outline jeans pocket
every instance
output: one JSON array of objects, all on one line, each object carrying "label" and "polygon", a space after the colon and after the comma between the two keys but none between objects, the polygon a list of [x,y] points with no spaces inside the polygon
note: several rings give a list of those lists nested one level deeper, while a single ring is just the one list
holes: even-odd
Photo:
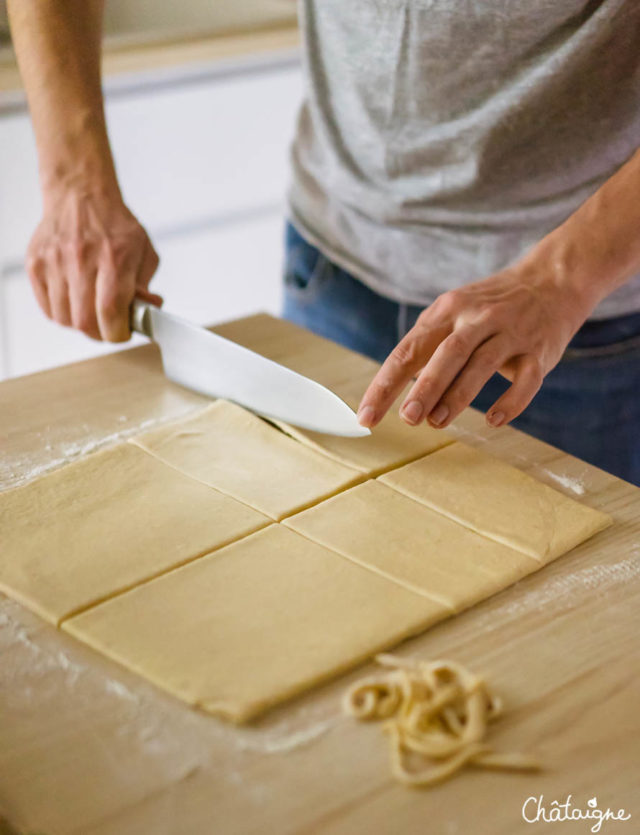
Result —
[{"label": "jeans pocket", "polygon": [[310,298],[316,295],[322,285],[330,278],[332,264],[317,248],[310,244],[289,224],[286,231],[284,279],[285,291],[301,298]]}]

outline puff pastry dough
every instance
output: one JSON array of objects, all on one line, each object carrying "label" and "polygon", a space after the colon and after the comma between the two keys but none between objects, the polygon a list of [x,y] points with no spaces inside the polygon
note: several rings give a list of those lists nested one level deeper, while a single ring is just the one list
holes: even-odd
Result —
[{"label": "puff pastry dough", "polygon": [[[323,434],[305,430],[281,422],[277,423],[285,432],[310,447],[339,462],[355,468],[369,476],[373,476],[418,458],[453,442],[453,438],[425,424],[416,428],[407,425],[399,416],[393,406],[370,435],[363,438],[348,438]],[[346,397],[346,401],[355,410],[358,404],[356,400]]]},{"label": "puff pastry dough", "polygon": [[331,495],[362,478],[358,472],[301,445],[278,429],[238,405],[219,399],[194,417],[138,436],[132,442],[178,470],[246,503],[276,520]]},{"label": "puff pastry dough", "polygon": [[538,568],[539,564],[529,556],[489,540],[412,500],[387,486],[373,480],[352,488],[314,507],[286,519],[284,524],[308,537],[385,576],[456,611],[490,595]]},{"label": "puff pastry dough", "polygon": [[449,614],[445,607],[393,584],[279,525],[273,525],[242,540],[143,585],[65,622],[63,629],[189,703],[236,721],[245,721],[270,706],[357,664],[379,649],[420,631]]},{"label": "puff pastry dough", "polygon": [[168,467],[133,445],[123,444],[76,462],[30,483],[0,495],[0,530],[3,536],[0,551],[0,589],[53,623],[131,586],[265,526],[270,520],[255,510]]},{"label": "puff pastry dough", "polygon": [[527,554],[543,563],[554,559],[612,523],[610,517],[570,498],[514,467],[466,444],[457,442],[433,454],[380,477],[380,481],[476,532]]},{"label": "puff pastry dough", "polygon": [[238,406],[219,401],[198,415],[92,456],[0,496],[0,588],[72,634],[189,703],[241,722],[509,585],[610,523],[608,517],[573,501],[515,469],[457,442],[373,480],[366,474],[390,468],[450,440],[435,430],[400,428],[392,420],[369,439],[319,439],[317,451],[307,448]]}]

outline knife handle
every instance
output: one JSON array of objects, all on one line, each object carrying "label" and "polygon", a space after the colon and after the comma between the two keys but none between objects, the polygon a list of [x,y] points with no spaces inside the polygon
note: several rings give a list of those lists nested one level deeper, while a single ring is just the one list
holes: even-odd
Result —
[{"label": "knife handle", "polygon": [[130,326],[131,330],[146,336],[152,339],[152,326],[150,312],[151,305],[139,299],[134,299],[130,309]]}]

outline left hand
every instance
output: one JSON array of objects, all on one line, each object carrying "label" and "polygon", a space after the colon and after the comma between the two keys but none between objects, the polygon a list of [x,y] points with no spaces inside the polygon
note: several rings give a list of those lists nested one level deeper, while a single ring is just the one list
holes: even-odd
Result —
[{"label": "left hand", "polygon": [[387,358],[364,394],[358,412],[360,423],[371,428],[378,423],[410,380],[416,378],[400,409],[401,418],[414,426],[426,419],[433,427],[445,427],[472,401],[496,371],[511,381],[511,385],[487,412],[487,422],[493,426],[503,425],[519,415],[531,401],[541,385],[544,377],[558,362],[571,338],[588,316],[593,304],[568,289],[550,270],[529,262],[502,271],[487,278],[445,293],[421,313],[415,324]]}]

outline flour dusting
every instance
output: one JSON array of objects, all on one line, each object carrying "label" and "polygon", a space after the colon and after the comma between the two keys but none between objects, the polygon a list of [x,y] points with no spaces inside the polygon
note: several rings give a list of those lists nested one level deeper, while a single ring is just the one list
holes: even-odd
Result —
[{"label": "flour dusting", "polygon": [[260,736],[241,738],[238,747],[245,751],[267,754],[285,753],[297,749],[310,743],[326,733],[340,721],[340,716],[330,718],[320,721],[295,731],[287,732],[278,729],[276,733]]},{"label": "flour dusting", "polygon": [[[0,462],[0,491],[19,486],[90,454],[123,441],[144,431],[184,417],[201,408],[199,406],[180,415],[173,415],[149,419],[104,435],[97,436],[89,434],[89,428],[86,424],[78,428],[86,433],[85,437],[77,440],[54,443],[49,442],[45,443],[25,457],[6,459]],[[117,418],[119,424],[126,424],[127,418],[124,414]]]},{"label": "flour dusting", "polygon": [[543,473],[549,478],[556,483],[578,495],[583,496],[586,491],[582,482],[577,479],[568,476],[555,473],[547,469],[540,468]]},{"label": "flour dusting", "polygon": [[498,628],[501,617],[517,617],[527,612],[542,609],[562,609],[571,607],[577,593],[586,589],[603,593],[614,587],[628,583],[640,577],[640,547],[635,547],[632,551],[632,556],[617,563],[592,566],[575,572],[567,576],[554,578],[539,589],[528,592],[522,597],[504,605],[489,615]]}]

